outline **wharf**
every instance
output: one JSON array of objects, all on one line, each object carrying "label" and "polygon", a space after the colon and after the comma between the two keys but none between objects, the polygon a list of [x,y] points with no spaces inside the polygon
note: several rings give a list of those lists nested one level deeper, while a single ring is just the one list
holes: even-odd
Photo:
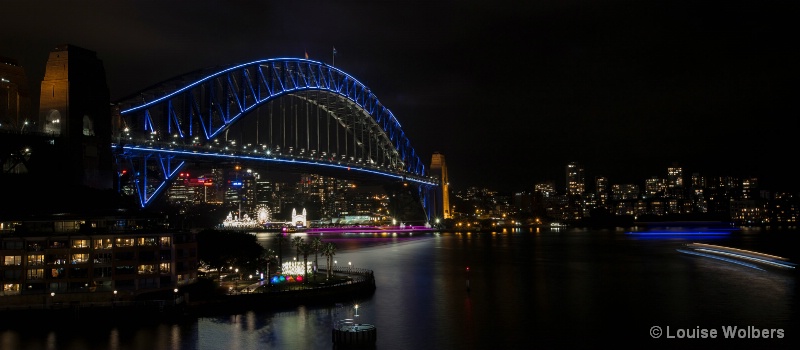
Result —
[{"label": "wharf", "polygon": [[[322,306],[356,298],[370,297],[376,288],[374,275],[371,270],[360,269],[347,275],[340,275],[332,281],[303,284],[268,285],[263,281],[250,284],[244,284],[239,288],[230,289],[225,286],[216,286],[213,291],[201,288],[193,289],[191,284],[178,294],[168,291],[157,293],[140,295],[133,299],[108,301],[104,300],[92,300],[90,293],[66,293],[57,296],[62,302],[53,302],[48,300],[47,296],[39,296],[38,302],[21,302],[29,298],[10,296],[3,297],[8,303],[0,305],[0,326],[9,328],[35,325],[70,326],[77,322],[84,324],[113,325],[129,322],[141,323],[150,322],[180,321],[209,315],[232,314],[249,311],[283,310],[293,308],[299,305]],[[20,302],[15,303],[10,299],[16,299]]]}]

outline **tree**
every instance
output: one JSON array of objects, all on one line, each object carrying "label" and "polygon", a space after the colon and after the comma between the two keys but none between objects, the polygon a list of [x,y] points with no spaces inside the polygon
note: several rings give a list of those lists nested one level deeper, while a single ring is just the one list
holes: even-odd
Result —
[{"label": "tree", "polygon": [[257,269],[259,262],[265,248],[260,245],[254,235],[245,232],[210,230],[204,230],[197,234],[198,250],[198,258],[213,268],[217,268],[220,273],[223,267],[234,265],[244,268],[251,269]]},{"label": "tree", "polygon": [[[310,248],[314,255],[314,267],[318,269],[318,255],[322,249],[323,248],[323,244],[321,238],[317,237],[315,237],[311,240],[310,244]],[[316,281],[316,272],[313,276],[315,281]]]},{"label": "tree", "polygon": [[299,246],[299,249],[303,256],[304,274],[303,284],[307,284],[308,274],[308,268],[307,263],[308,257],[312,251],[312,247],[311,243],[301,242]]},{"label": "tree", "polygon": [[304,240],[304,239],[298,236],[296,236],[291,240],[292,244],[293,245],[294,245],[296,249],[296,258],[299,259],[300,255],[300,246],[303,244]]},{"label": "tree", "polygon": [[278,264],[279,262],[279,266],[282,266],[282,248],[283,244],[287,239],[283,232],[279,232],[277,236],[278,243],[279,259]]},{"label": "tree", "polygon": [[274,255],[274,250],[270,249],[266,249],[262,254],[261,259],[261,264],[259,265],[265,266],[265,274],[269,280],[270,272],[270,265],[276,263],[276,261],[272,258],[276,255]]},{"label": "tree", "polygon": [[327,257],[327,271],[326,278],[330,279],[332,275],[332,271],[331,266],[336,250],[336,245],[333,243],[327,243],[324,247],[321,253]]}]

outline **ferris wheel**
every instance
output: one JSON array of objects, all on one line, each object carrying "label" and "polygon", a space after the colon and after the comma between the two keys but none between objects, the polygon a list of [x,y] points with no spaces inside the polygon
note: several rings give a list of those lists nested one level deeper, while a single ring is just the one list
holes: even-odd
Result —
[{"label": "ferris wheel", "polygon": [[269,208],[267,205],[261,204],[262,205],[258,205],[255,209],[256,219],[258,222],[262,224],[267,223],[271,221],[271,213]]}]

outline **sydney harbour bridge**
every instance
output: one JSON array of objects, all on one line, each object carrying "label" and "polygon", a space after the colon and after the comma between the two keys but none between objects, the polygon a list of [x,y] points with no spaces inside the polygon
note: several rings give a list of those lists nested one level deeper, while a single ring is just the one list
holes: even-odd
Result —
[{"label": "sydney harbour bridge", "polygon": [[434,215],[433,203],[441,180],[429,175],[423,161],[414,149],[397,119],[369,88],[342,70],[318,61],[293,58],[259,60],[243,64],[199,70],[167,80],[116,102],[112,125],[112,147],[118,170],[131,173],[125,178],[134,189],[139,203],[143,208],[160,196],[183,168],[192,163],[233,164],[265,168],[276,171],[304,172],[363,181],[371,181],[407,190],[414,196],[429,221]]}]

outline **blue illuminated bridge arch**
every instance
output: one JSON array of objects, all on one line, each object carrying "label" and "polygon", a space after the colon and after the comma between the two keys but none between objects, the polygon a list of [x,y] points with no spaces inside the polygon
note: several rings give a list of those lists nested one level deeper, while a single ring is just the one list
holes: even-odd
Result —
[{"label": "blue illuminated bridge arch", "polygon": [[161,193],[188,163],[201,162],[240,164],[366,180],[389,182],[393,181],[416,185],[424,206],[430,191],[439,186],[439,179],[426,175],[426,169],[392,112],[381,103],[368,87],[341,70],[321,62],[294,58],[275,58],[255,61],[243,64],[199,70],[162,82],[115,103],[113,146],[120,179],[119,187],[136,195],[143,208]]}]

